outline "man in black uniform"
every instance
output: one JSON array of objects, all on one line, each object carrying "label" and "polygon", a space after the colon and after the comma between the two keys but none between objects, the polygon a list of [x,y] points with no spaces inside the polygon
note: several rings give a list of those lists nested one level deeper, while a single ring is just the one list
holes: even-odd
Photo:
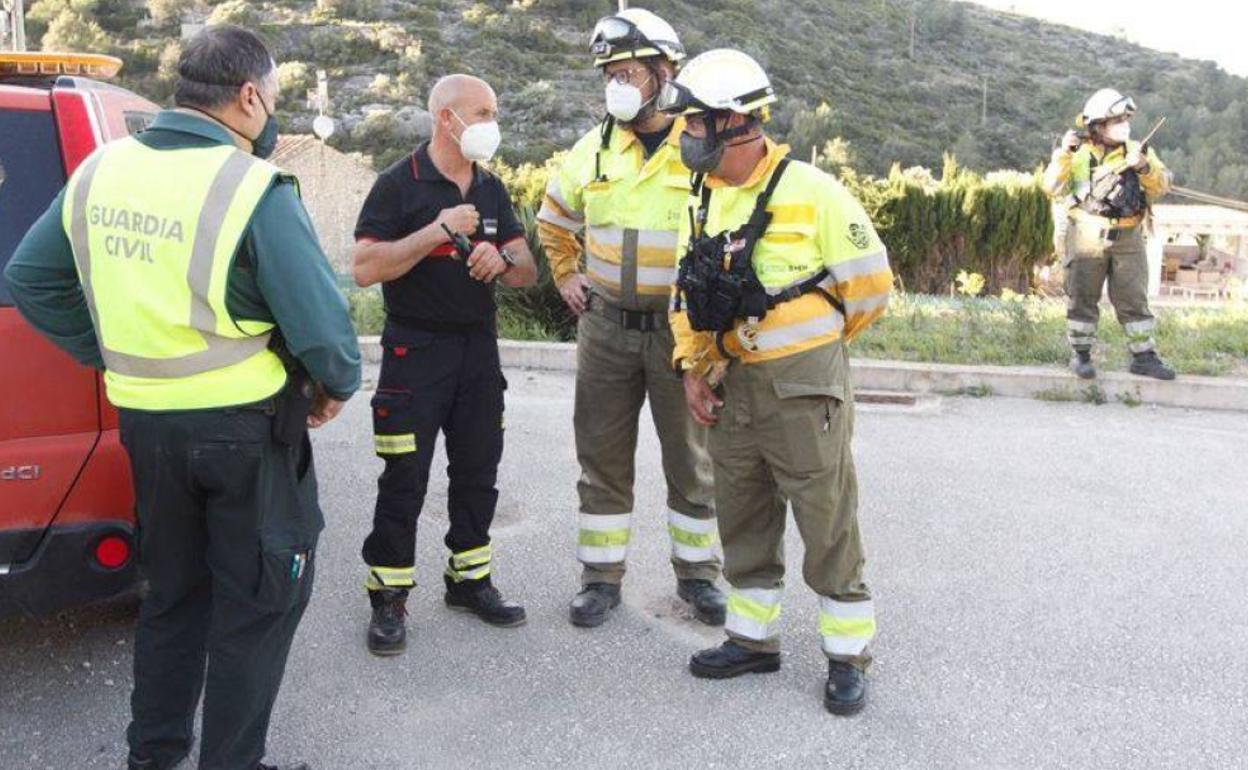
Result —
[{"label": "man in black uniform", "polygon": [[[166,110],[138,137],[116,141],[89,157],[19,246],[5,274],[15,301],[32,325],[84,364],[104,369],[109,400],[120,408],[120,435],[131,462],[140,532],[139,561],[149,584],[136,629],[129,770],[171,770],[190,753],[196,707],[203,695],[203,724],[198,767],[202,770],[276,770],[262,762],[269,721],[293,637],[312,592],[317,540],[323,525],[307,429],[331,420],[360,384],[359,351],[347,308],[292,179],[264,161],[276,144],[277,69],[263,42],[249,31],[225,25],[209,27],[188,43],[178,64],[177,110]],[[100,212],[137,211],[166,223],[162,234],[124,227],[119,216]],[[110,238],[143,243],[151,259],[120,260],[107,254]],[[286,366],[266,341],[281,338]]]},{"label": "man in black uniform", "polygon": [[450,529],[444,541],[451,552],[444,577],[447,605],[499,626],[516,626],[525,622],[524,608],[503,599],[491,581],[491,544],[489,532],[497,501],[496,478],[503,447],[504,381],[496,338],[494,280],[513,288],[533,284],[537,268],[501,180],[477,165],[491,158],[499,145],[496,96],[486,82],[462,74],[441,79],[430,93],[429,110],[434,122],[432,139],[379,176],[359,215],[352,271],[360,287],[383,283],[387,319],[382,341],[384,353],[377,394],[373,400],[375,447],[386,467],[379,479],[373,530],[364,542],[363,557],[368,567],[366,583],[373,611],[367,638],[369,651],[379,655],[397,655],[405,649],[405,602],[414,580],[416,524],[424,502],[437,433],[445,434],[448,461]]}]

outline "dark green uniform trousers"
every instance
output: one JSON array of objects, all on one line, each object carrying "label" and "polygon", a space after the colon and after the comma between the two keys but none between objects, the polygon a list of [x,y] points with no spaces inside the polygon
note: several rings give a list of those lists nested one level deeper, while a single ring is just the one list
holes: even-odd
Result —
[{"label": "dark green uniform trousers", "polygon": [[136,633],[131,723],[127,734],[132,755],[164,764],[187,754],[193,741],[193,718],[202,692],[204,703],[199,770],[253,770],[265,754],[266,733],[292,639],[311,594],[315,564],[314,551],[323,520],[318,504],[310,442],[290,448],[271,439],[271,416],[257,408],[173,413],[121,411],[121,435],[132,464],[138,513],[140,565],[151,587],[142,604]]},{"label": "dark green uniform trousers", "polygon": [[787,508],[790,504],[805,549],[802,572],[806,584],[821,598],[818,625],[825,655],[864,668],[871,662],[868,646],[876,631],[873,601],[862,575],[865,561],[857,517],[858,489],[852,453],[854,409],[846,352],[839,341],[781,359],[745,365],[734,361],[723,383],[723,405],[717,425],[710,431],[709,448],[714,464],[715,498],[724,553],[724,575],[732,586],[727,605],[726,634],[740,645],[763,653],[780,651],[779,623],[785,576],[784,537]]},{"label": "dark green uniform trousers", "polygon": [[578,360],[574,414],[574,430],[581,475],[579,482],[578,557],[583,565],[582,583],[622,583],[631,536],[634,499],[635,455],[638,441],[640,412],[647,399],[659,441],[667,495],[667,520],[672,549],[671,562],[678,579],[717,579],[721,563],[715,548],[717,538],[710,461],[706,448],[706,430],[694,422],[685,404],[683,381],[670,365],[674,341],[665,313],[658,314],[659,328],[648,331],[623,327],[618,311],[596,294],[578,326]]},{"label": "dark green uniform trousers", "polygon": [[1100,313],[1099,303],[1107,282],[1110,301],[1127,335],[1131,353],[1143,353],[1153,350],[1156,322],[1148,301],[1149,268],[1141,226],[1108,231],[1104,231],[1088,222],[1080,220],[1070,222],[1065,263],[1065,286],[1068,299],[1067,325],[1069,342],[1076,351],[1088,352],[1095,342]]}]

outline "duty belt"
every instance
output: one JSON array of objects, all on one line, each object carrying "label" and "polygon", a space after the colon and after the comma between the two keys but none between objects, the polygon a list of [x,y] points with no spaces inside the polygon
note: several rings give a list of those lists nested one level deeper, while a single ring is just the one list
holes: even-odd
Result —
[{"label": "duty belt", "polygon": [[669,328],[669,320],[667,311],[650,311],[630,310],[618,307],[596,294],[590,294],[590,308],[604,317],[618,324],[626,330],[634,330],[644,332],[653,332]]}]

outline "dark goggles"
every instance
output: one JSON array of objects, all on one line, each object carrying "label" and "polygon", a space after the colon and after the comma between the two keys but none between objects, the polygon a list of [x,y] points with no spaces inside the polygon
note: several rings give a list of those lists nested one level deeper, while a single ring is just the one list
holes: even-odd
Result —
[{"label": "dark goggles", "polygon": [[677,43],[669,41],[653,41],[646,37],[637,26],[627,19],[612,15],[599,20],[591,37],[591,53],[597,57],[609,57],[618,52],[631,52],[649,47],[661,53],[664,49],[656,43],[663,43],[667,48],[683,52],[683,48]]}]

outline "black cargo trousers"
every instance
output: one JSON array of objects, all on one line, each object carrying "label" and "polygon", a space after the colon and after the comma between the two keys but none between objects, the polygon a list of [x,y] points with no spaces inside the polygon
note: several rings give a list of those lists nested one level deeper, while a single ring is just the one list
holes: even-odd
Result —
[{"label": "black cargo trousers", "polygon": [[380,600],[379,588],[407,590],[415,585],[414,570],[417,523],[424,504],[438,432],[446,437],[449,529],[444,541],[450,551],[444,576],[448,590],[471,592],[489,584],[492,555],[490,532],[497,501],[497,469],[503,453],[505,379],[502,373],[496,336],[489,330],[431,330],[390,323],[383,338],[383,358],[377,391],[372,401],[376,453],[386,462],[378,483],[373,529],[363,543],[362,556],[369,570],[366,585],[374,604]]},{"label": "black cargo trousers", "polygon": [[196,704],[203,694],[203,723],[199,770],[251,770],[263,759],[269,722],[293,637],[312,593],[317,539],[323,527],[310,444],[305,433],[301,446],[285,446],[273,440],[271,408],[261,407],[165,413],[121,410],[121,438],[131,460],[138,513],[140,566],[151,587],[142,604],[135,639],[134,686],[128,740],[132,755],[168,767],[191,750]]}]

